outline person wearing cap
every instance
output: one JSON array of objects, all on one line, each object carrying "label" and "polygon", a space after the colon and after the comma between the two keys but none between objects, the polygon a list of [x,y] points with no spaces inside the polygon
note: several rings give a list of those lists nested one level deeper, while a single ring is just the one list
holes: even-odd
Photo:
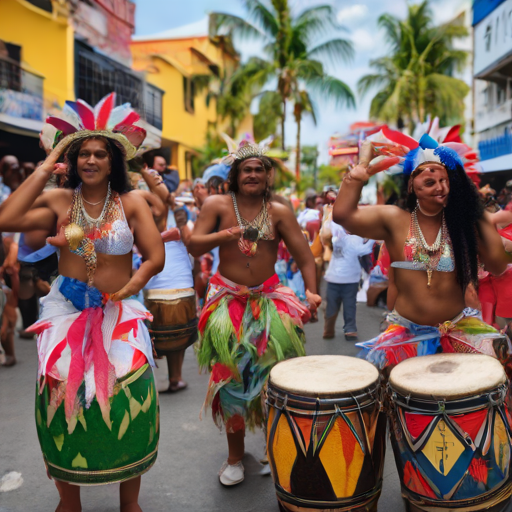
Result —
[{"label": "person wearing cap", "polygon": [[[386,137],[393,142],[388,158],[373,162],[374,148],[369,140],[362,143],[360,163],[346,174],[333,209],[333,220],[346,230],[361,237],[384,241],[389,252],[396,293],[394,311],[387,317],[391,325],[383,334],[372,340],[358,344],[366,353],[367,360],[386,371],[406,358],[440,352],[464,352],[492,354],[500,360],[510,375],[512,347],[507,337],[478,318],[479,311],[466,309],[465,292],[470,284],[477,286],[479,262],[491,273],[498,275],[505,271],[512,257],[505,253],[500,237],[480,201],[477,189],[465,173],[463,161],[456,150],[464,151],[463,146],[439,144],[427,134],[418,141],[386,128]],[[372,174],[397,163],[401,158],[408,181],[407,211],[392,205],[358,206],[362,188]]]},{"label": "person wearing cap", "polygon": [[195,200],[195,203],[198,209],[202,209],[201,208],[204,202],[208,196],[208,189],[206,188],[204,179],[200,178],[196,178],[193,183],[193,188],[192,193]]}]

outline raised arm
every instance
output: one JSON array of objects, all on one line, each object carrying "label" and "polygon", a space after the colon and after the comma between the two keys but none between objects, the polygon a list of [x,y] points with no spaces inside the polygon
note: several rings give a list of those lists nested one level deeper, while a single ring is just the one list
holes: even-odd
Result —
[{"label": "raised arm", "polygon": [[505,252],[502,240],[495,227],[491,214],[485,211],[483,217],[479,222],[478,226],[479,236],[479,256],[480,260],[488,271],[495,275],[503,273],[507,269],[507,264],[512,263],[512,254]]},{"label": "raised arm", "polygon": [[127,202],[129,205],[129,211],[128,222],[134,233],[135,243],[142,257],[143,262],[139,269],[135,272],[127,284],[119,291],[111,295],[111,300],[122,300],[138,293],[147,283],[149,279],[163,270],[165,261],[165,254],[163,242],[160,234],[153,219],[151,211],[145,200],[139,195],[129,192],[129,198],[123,199],[123,207]]},{"label": "raised arm", "polygon": [[362,188],[372,175],[372,169],[368,166],[373,157],[373,147],[369,141],[365,141],[361,149],[361,156],[359,164],[345,175],[333,208],[333,220],[352,233],[362,237],[380,240],[385,240],[389,237],[390,229],[397,217],[402,213],[398,207],[389,205],[359,207],[358,205],[361,195]]},{"label": "raised arm", "polygon": [[306,294],[312,313],[314,313],[321,302],[321,297],[317,294],[316,275],[316,267],[314,257],[308,244],[292,211],[282,205],[273,203],[272,205],[273,209],[279,208],[279,220],[276,224],[276,229],[284,241],[288,250],[296,262],[301,272],[304,282],[306,290]]},{"label": "raised arm", "polygon": [[173,205],[173,202],[170,197],[171,195],[164,182],[161,176],[157,171],[151,170],[146,166],[141,170],[141,175],[148,186],[151,192],[158,196],[164,204]]},{"label": "raised arm", "polygon": [[195,224],[188,246],[188,250],[191,255],[195,257],[199,257],[226,242],[238,240],[240,236],[241,230],[238,226],[223,230],[219,232],[213,232],[220,217],[221,202],[224,196],[216,195],[210,197],[205,200]]},{"label": "raised arm", "polygon": [[152,192],[145,190],[134,190],[133,192],[143,197],[148,204],[154,218],[158,219],[162,217],[166,214],[167,210],[163,202],[159,196]]},{"label": "raised arm", "polygon": [[54,202],[47,200],[57,195],[62,191],[50,191],[43,193],[44,188],[55,169],[58,159],[63,151],[64,145],[58,144],[46,159],[18,188],[0,207],[0,232],[22,232],[32,230],[43,229],[49,231],[54,228],[57,216],[51,206]]}]

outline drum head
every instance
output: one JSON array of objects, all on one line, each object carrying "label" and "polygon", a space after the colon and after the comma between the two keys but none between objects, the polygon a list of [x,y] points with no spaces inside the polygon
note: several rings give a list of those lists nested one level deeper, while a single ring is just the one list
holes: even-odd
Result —
[{"label": "drum head", "polygon": [[314,356],[297,357],[277,364],[270,372],[270,383],[286,391],[306,397],[335,397],[363,390],[376,383],[379,377],[379,373],[376,367],[364,360],[346,356],[339,356],[322,355]]},{"label": "drum head", "polygon": [[389,381],[394,390],[406,396],[426,398],[454,399],[472,396],[491,390],[506,382],[506,376],[502,366],[498,360],[487,355],[473,354],[438,354],[407,359],[399,364],[391,371]]}]

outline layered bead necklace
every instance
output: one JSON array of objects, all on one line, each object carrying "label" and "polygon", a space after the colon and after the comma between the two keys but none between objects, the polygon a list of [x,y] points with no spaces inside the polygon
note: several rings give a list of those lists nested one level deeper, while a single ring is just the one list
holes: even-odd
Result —
[{"label": "layered bead necklace", "polygon": [[[274,235],[271,221],[267,206],[267,202],[263,199],[262,208],[256,217],[251,221],[242,218],[239,212],[235,192],[230,192],[238,224],[243,231],[238,242],[238,247],[243,254],[248,257],[253,257],[257,250],[259,240],[274,240]],[[249,267],[249,262],[246,266]]]},{"label": "layered bead necklace", "polygon": [[65,229],[65,235],[69,245],[70,251],[82,257],[85,262],[88,280],[88,285],[92,286],[97,263],[97,258],[94,241],[109,236],[114,222],[123,218],[120,202],[120,198],[118,192],[112,192],[109,183],[104,205],[101,213],[98,218],[94,218],[89,215],[85,209],[84,200],[82,193],[82,183],[74,191],[69,213],[69,223]]},{"label": "layered bead necklace", "polygon": [[427,243],[420,227],[417,215],[418,205],[411,214],[411,229],[413,237],[416,241],[412,258],[413,262],[421,263],[426,268],[427,276],[427,285],[430,289],[433,271],[436,270],[445,250],[445,246],[450,244],[450,240],[444,214],[442,220],[435,242],[431,245]]}]

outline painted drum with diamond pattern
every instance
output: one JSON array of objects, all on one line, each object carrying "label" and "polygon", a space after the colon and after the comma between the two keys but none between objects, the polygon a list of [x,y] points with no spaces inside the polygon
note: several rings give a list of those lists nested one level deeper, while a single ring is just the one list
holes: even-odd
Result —
[{"label": "painted drum with diamond pattern", "polygon": [[377,502],[381,491],[386,439],[386,417],[381,411],[379,373],[374,366],[364,360],[343,356],[309,356],[291,359],[277,364],[270,373],[267,396],[267,451],[280,508],[285,511],[299,512],[324,510],[335,511],[373,512],[377,510]]},{"label": "painted drum with diamond pattern", "polygon": [[509,469],[511,452],[511,421],[507,381],[501,363],[491,356],[476,354],[451,354],[447,353],[408,359],[397,365],[391,372],[389,382],[389,395],[391,406],[391,438],[407,510],[414,512],[451,511],[470,512],[483,510],[497,512],[509,511],[512,488]]}]

